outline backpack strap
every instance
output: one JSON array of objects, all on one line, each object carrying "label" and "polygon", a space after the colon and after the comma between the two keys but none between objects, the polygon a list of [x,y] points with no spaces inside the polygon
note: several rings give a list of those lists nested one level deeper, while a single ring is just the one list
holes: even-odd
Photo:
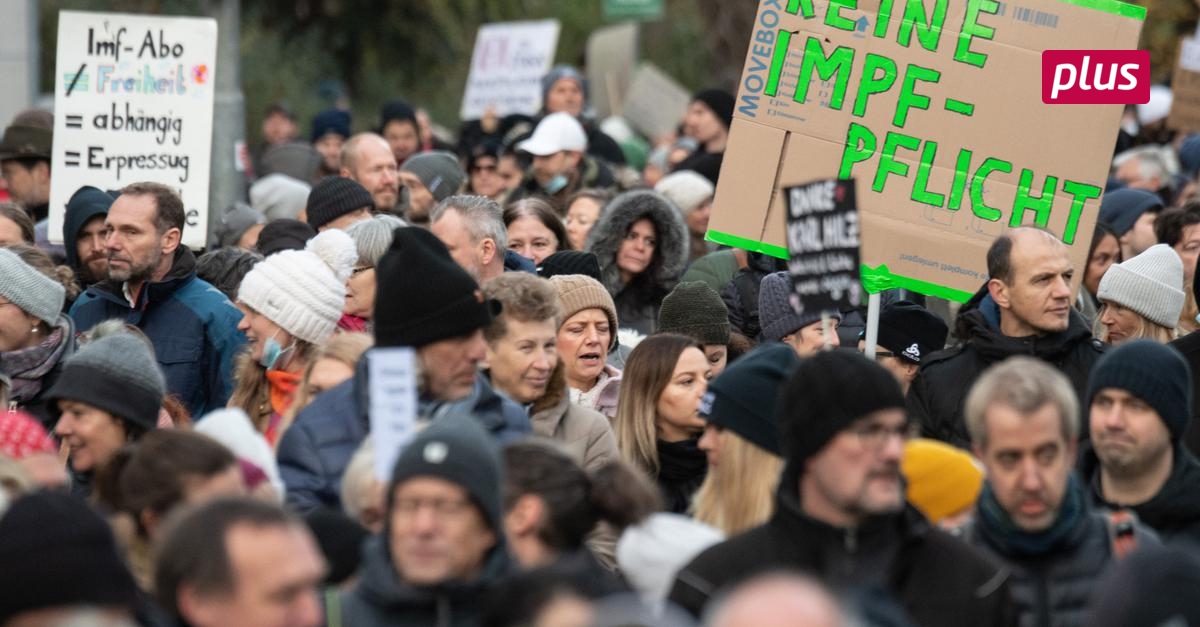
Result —
[{"label": "backpack strap", "polygon": [[1112,555],[1118,560],[1122,559],[1134,551],[1137,547],[1138,541],[1136,535],[1136,517],[1127,509],[1109,511],[1105,517],[1107,524]]}]

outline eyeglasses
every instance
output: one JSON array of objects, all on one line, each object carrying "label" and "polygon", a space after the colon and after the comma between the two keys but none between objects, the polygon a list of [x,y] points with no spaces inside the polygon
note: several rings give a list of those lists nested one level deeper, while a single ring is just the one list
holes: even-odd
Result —
[{"label": "eyeglasses", "polygon": [[892,427],[879,422],[868,422],[854,425],[849,430],[865,448],[876,450],[882,449],[893,437],[899,438],[902,444],[906,442],[913,436],[914,424],[906,421],[900,425]]},{"label": "eyeglasses", "polygon": [[441,519],[456,517],[467,511],[471,504],[469,499],[436,499],[402,498],[395,501],[393,507],[395,513],[405,517],[413,517],[423,508],[428,507],[432,510],[435,517]]},{"label": "eyeglasses", "polygon": [[360,266],[353,268],[351,272],[351,276],[356,276],[361,273],[374,268],[374,265],[368,265],[366,266]]}]

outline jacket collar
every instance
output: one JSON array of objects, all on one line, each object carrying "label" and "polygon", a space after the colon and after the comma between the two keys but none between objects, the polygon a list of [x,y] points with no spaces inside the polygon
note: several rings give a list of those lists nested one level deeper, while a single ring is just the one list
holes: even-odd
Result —
[{"label": "jacket collar", "polygon": [[[196,278],[196,257],[187,246],[180,245],[175,252],[171,268],[163,279],[157,282],[147,282],[139,294],[135,309],[141,309],[150,304],[156,304],[170,299],[180,289]],[[95,284],[88,290],[95,294],[128,307],[130,302],[124,297],[124,282],[107,279]]]},{"label": "jacket collar", "polygon": [[956,335],[968,341],[974,349],[986,357],[998,360],[1017,354],[1030,355],[1049,361],[1058,361],[1079,344],[1092,338],[1086,322],[1074,308],[1070,308],[1068,328],[1063,331],[1038,336],[1012,337],[1004,335],[1000,330],[1000,313],[998,305],[992,300],[985,284],[964,306],[956,320]]},{"label": "jacket collar", "polygon": [[1181,441],[1175,444],[1172,468],[1166,481],[1155,496],[1143,503],[1130,506],[1123,506],[1109,502],[1104,496],[1100,477],[1101,467],[1098,457],[1090,443],[1081,451],[1079,465],[1080,477],[1086,484],[1085,489],[1089,491],[1094,502],[1112,510],[1132,509],[1140,520],[1148,526],[1160,531],[1170,530],[1182,524],[1200,523],[1200,495],[1194,487],[1200,482],[1200,463]]}]

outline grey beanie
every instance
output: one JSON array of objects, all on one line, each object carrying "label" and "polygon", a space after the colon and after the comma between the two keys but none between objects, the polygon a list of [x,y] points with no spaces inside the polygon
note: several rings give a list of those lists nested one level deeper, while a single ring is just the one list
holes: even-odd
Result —
[{"label": "grey beanie", "polygon": [[346,232],[353,240],[357,249],[358,259],[357,264],[364,266],[375,266],[390,247],[396,228],[409,226],[407,222],[390,214],[379,214],[370,219],[357,222],[349,227]]},{"label": "grey beanie", "polygon": [[241,202],[236,202],[225,210],[220,219],[216,234],[218,242],[218,247],[235,247],[239,239],[252,227],[256,225],[265,224],[266,220],[265,216],[248,205]]},{"label": "grey beanie", "polygon": [[[760,284],[759,299],[759,318],[762,324],[762,338],[767,341],[781,341],[784,337],[820,320],[822,312],[811,309],[802,314],[797,314],[790,301],[792,290],[791,281],[786,270],[766,275]],[[835,312],[830,315],[840,322],[841,314]]]},{"label": "grey beanie", "polygon": [[0,295],[25,312],[53,326],[61,313],[65,297],[65,288],[60,282],[47,276],[26,263],[15,253],[5,248],[0,248]]},{"label": "grey beanie", "polygon": [[[149,430],[155,428],[166,389],[164,378],[146,341],[127,332],[118,332],[89,342],[65,362],[59,378],[45,395],[48,401],[63,399],[86,403]],[[57,420],[57,403],[50,402],[50,406]]]},{"label": "grey beanie", "polygon": [[657,331],[661,333],[678,333],[692,337],[707,345],[723,345],[730,342],[731,328],[726,307],[719,294],[702,281],[681,282],[663,299],[659,314]]},{"label": "grey beanie", "polygon": [[455,155],[445,151],[432,151],[412,156],[406,160],[399,171],[410,172],[416,175],[437,201],[442,201],[458,192],[466,179],[466,175],[459,165]]},{"label": "grey beanie", "polygon": [[1185,300],[1183,289],[1184,275],[1183,264],[1177,253],[1167,244],[1156,244],[1138,255],[1122,263],[1111,266],[1100,281],[1097,298],[1102,301],[1109,301],[1124,307],[1161,326],[1174,329],[1177,325]]}]

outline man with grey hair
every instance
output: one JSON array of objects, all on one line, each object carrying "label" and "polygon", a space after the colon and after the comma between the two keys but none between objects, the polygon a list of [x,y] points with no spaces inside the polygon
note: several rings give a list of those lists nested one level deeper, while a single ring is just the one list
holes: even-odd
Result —
[{"label": "man with grey hair", "polygon": [[448,247],[453,259],[480,284],[503,273],[505,268],[505,252],[507,248],[507,234],[499,204],[485,196],[457,195],[444,199],[433,209],[430,231]]},{"label": "man with grey hair", "polygon": [[1173,154],[1169,154],[1170,148],[1158,145],[1144,145],[1127,150],[1115,156],[1113,160],[1113,175],[1125,188],[1141,189],[1162,195],[1164,191],[1167,192],[1164,201],[1168,200],[1174,187],[1173,171],[1178,170]]},{"label": "man with grey hair", "polygon": [[1090,508],[1086,489],[1072,472],[1078,447],[1079,403],[1070,382],[1061,372],[1041,360],[1017,355],[988,369],[971,389],[966,402],[966,420],[975,453],[986,469],[986,480],[976,505],[975,518],[963,527],[962,537],[1007,565],[1012,573],[1012,595],[1023,625],[1083,625],[1094,584],[1125,551],[1139,543],[1157,543],[1157,537],[1131,517],[1118,520]]}]

